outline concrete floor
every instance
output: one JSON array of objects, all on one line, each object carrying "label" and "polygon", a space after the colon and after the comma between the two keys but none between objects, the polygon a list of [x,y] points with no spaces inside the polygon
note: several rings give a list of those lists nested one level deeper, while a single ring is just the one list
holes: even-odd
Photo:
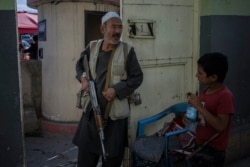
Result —
[{"label": "concrete floor", "polygon": [[75,167],[76,162],[77,158],[77,147],[74,146],[71,141],[72,140],[72,136],[52,135],[43,135],[45,136],[30,137],[32,136],[28,137],[25,138],[26,146],[26,159],[27,167]]},{"label": "concrete floor", "polygon": [[[44,135],[37,135],[27,136],[25,137],[26,153],[26,167],[76,167],[77,155],[77,147],[74,146],[71,141],[73,136],[69,135],[60,135],[50,134],[46,134]],[[250,167],[250,156],[243,159],[241,159],[226,165],[225,167]],[[99,163],[97,167],[101,167],[101,163]]]},{"label": "concrete floor", "polygon": [[236,161],[230,164],[228,164],[224,167],[250,167],[250,156],[249,156],[247,157],[246,157],[242,159]]}]

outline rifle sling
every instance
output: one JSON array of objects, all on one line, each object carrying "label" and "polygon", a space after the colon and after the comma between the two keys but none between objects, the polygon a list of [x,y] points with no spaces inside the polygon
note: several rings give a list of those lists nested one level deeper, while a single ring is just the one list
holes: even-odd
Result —
[{"label": "rifle sling", "polygon": [[[112,62],[116,48],[118,47],[116,46],[115,46],[112,51],[111,55],[109,59],[108,68],[106,75],[106,79],[104,89],[105,90],[109,88],[111,77],[111,70]],[[107,104],[106,108],[105,109],[104,117],[104,121],[107,121],[109,116],[109,114],[111,107],[112,103],[110,100]]]},{"label": "rifle sling", "polygon": [[[105,90],[109,87],[110,83],[111,75],[111,69],[112,61],[117,45],[112,51],[111,56],[109,60],[108,68],[106,76],[106,80],[104,90]],[[109,115],[112,104],[112,102],[108,102],[106,107],[104,115],[104,119],[105,121],[108,120]],[[127,43],[123,43],[124,60],[125,68],[126,70],[126,63],[128,55],[128,48]]]}]

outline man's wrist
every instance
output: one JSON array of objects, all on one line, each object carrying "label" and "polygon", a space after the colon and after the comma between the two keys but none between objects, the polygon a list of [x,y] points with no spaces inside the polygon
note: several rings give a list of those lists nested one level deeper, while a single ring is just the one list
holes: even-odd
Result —
[{"label": "man's wrist", "polygon": [[87,77],[87,73],[85,72],[83,72],[81,76],[85,78]]}]

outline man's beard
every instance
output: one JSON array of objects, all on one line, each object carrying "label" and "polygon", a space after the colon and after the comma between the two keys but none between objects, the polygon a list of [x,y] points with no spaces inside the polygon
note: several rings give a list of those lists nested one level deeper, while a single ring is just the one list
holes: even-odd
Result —
[{"label": "man's beard", "polygon": [[106,38],[109,43],[114,45],[119,44],[121,35],[119,34],[116,34],[112,35],[112,38],[106,37]]}]

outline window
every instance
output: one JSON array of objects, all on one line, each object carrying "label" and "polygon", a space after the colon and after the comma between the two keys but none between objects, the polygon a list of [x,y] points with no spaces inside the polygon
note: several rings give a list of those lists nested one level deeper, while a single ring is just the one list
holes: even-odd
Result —
[{"label": "window", "polygon": [[148,20],[128,20],[129,28],[129,37],[132,38],[155,38],[154,26],[155,22],[156,21]]},{"label": "window", "polygon": [[38,30],[39,32],[38,33],[39,41],[46,41],[46,20],[43,20],[39,22]]}]

